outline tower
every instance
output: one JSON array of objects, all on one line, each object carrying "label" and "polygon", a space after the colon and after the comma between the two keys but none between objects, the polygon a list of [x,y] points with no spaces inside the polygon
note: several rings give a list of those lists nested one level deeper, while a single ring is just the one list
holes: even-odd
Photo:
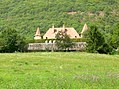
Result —
[{"label": "tower", "polygon": [[38,27],[36,31],[34,39],[36,40],[41,39],[40,28]]},{"label": "tower", "polygon": [[86,23],[85,23],[81,32],[81,39],[83,37],[83,33],[88,30],[88,27]]}]

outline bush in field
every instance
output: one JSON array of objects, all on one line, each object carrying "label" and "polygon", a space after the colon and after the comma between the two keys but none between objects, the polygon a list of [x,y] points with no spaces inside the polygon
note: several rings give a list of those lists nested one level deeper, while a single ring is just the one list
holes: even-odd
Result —
[{"label": "bush in field", "polygon": [[11,52],[20,51],[24,51],[25,41],[24,42],[24,37],[20,36],[16,30],[12,29],[6,29],[8,30],[4,30],[1,35],[3,43],[2,46],[2,52]]},{"label": "bush in field", "polygon": [[89,34],[87,36],[88,40],[87,41],[87,51],[93,53],[103,53],[108,54],[109,52],[109,55],[112,51],[113,50],[111,46],[105,42],[105,38],[104,37],[101,33],[96,26],[91,26],[90,30],[86,33]]}]

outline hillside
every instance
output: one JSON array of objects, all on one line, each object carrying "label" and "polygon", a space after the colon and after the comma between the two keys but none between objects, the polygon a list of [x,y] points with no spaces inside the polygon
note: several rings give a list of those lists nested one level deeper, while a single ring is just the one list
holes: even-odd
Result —
[{"label": "hillside", "polygon": [[80,32],[84,24],[85,23],[86,23],[90,26],[92,24],[98,24],[104,31],[109,32],[112,30],[113,25],[119,21],[119,1],[117,0],[75,0],[16,0],[1,0],[0,5],[0,31],[5,29],[12,28],[16,29],[17,30],[22,34],[32,39],[35,31],[37,27],[40,27],[42,33],[44,33],[50,27],[51,27],[53,23],[56,26],[60,27],[64,23],[66,26],[73,27],[79,32]]}]

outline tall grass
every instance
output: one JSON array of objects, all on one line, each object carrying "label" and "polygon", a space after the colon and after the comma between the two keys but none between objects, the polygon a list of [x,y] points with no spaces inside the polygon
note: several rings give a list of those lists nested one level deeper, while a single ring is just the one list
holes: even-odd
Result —
[{"label": "tall grass", "polygon": [[4,54],[0,54],[0,89],[119,89],[119,55],[113,55],[95,54],[85,53],[75,52],[71,52],[67,53],[63,52],[39,52],[35,53],[20,53]]}]

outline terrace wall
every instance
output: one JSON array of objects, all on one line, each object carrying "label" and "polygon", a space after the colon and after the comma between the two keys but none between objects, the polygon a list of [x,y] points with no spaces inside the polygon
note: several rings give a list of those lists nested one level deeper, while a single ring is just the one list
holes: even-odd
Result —
[{"label": "terrace wall", "polygon": [[[47,50],[53,51],[56,50],[56,51],[59,50],[56,44],[57,43],[29,43],[28,46],[28,50],[30,51],[34,51]],[[86,49],[86,42],[75,42],[75,45],[71,48],[69,48],[69,50],[73,50],[76,51],[74,50],[78,51],[82,51]]]}]

